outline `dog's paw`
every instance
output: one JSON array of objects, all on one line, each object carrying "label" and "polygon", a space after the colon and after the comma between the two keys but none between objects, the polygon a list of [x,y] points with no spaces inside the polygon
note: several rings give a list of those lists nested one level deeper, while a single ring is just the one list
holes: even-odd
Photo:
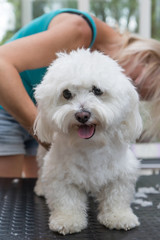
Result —
[{"label": "dog's paw", "polygon": [[86,214],[82,213],[74,213],[74,211],[69,212],[71,213],[60,212],[52,213],[49,220],[49,226],[50,230],[57,232],[64,235],[79,232],[87,227],[87,219]]},{"label": "dog's paw", "polygon": [[119,211],[115,211],[108,213],[101,213],[98,215],[98,219],[100,223],[104,225],[108,228],[111,229],[115,229],[119,230],[121,229],[126,230],[126,231],[136,227],[140,225],[139,220],[138,222],[138,217],[129,209],[130,210]]},{"label": "dog's paw", "polygon": [[38,179],[34,188],[34,192],[35,192],[37,196],[44,196],[44,192],[42,186],[42,184],[39,179]]}]

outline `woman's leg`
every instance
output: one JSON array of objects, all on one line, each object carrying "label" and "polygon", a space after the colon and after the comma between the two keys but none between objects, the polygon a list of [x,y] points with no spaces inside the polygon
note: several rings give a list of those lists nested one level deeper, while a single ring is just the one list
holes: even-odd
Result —
[{"label": "woman's leg", "polygon": [[37,178],[37,174],[38,168],[36,158],[36,156],[25,156],[24,159],[23,171],[24,177],[29,178]]},{"label": "woman's leg", "polygon": [[17,178],[22,176],[22,171],[24,159],[24,155],[15,155],[13,156],[0,156],[0,177],[17,177]]},{"label": "woman's leg", "polygon": [[22,128],[14,118],[3,109],[0,108],[0,177],[21,177],[22,175],[22,171],[24,159],[25,150],[24,148]]},{"label": "woman's leg", "polygon": [[38,168],[37,166],[36,157],[34,156],[25,156],[24,158],[24,155],[16,155],[14,156],[0,156],[0,177],[18,177],[16,178],[22,177],[22,171],[23,173],[23,177],[30,178],[37,178],[37,172]]},{"label": "woman's leg", "polygon": [[[20,124],[9,114],[3,109],[0,108],[0,177],[20,177],[24,176],[29,177],[37,177],[36,173],[37,169],[36,164],[35,157],[38,144]],[[23,175],[22,174],[23,171],[25,171]]]}]

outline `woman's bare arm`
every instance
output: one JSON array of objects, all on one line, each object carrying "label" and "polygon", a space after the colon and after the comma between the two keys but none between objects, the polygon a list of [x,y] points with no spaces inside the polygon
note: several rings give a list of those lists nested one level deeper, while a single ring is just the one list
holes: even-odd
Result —
[{"label": "woman's bare arm", "polygon": [[56,52],[62,51],[64,50],[68,52],[79,47],[88,47],[90,43],[91,39],[91,30],[85,20],[79,16],[73,15],[64,14],[64,18],[59,21],[57,16],[57,22],[51,24],[51,27],[47,31],[23,38],[17,40],[10,43],[4,45],[0,47],[0,104],[25,128],[32,134],[32,129],[33,123],[37,114],[37,111],[35,106],[28,95],[23,85],[20,77],[18,73],[28,69],[34,69],[47,66],[56,58]]}]

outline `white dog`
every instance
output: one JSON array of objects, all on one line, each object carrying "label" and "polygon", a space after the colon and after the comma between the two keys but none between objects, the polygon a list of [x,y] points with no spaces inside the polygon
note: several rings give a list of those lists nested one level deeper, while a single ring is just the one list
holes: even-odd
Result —
[{"label": "white dog", "polygon": [[38,195],[44,195],[50,210],[49,226],[51,230],[64,234],[78,232],[87,227],[87,198],[86,193],[92,193],[99,204],[98,215],[98,219],[100,223],[111,229],[123,229],[127,230],[135,227],[139,225],[138,219],[134,214],[130,206],[134,193],[134,189],[139,166],[138,162],[129,148],[129,143],[139,137],[142,127],[142,123],[139,111],[139,101],[138,94],[128,78],[124,74],[122,69],[115,61],[99,52],[80,49],[69,54],[63,53],[58,54],[58,58],[50,66],[41,84],[36,87],[35,91],[35,95],[38,105],[38,116],[35,123],[35,133],[42,142],[52,142],[50,149],[47,153],[42,147],[39,151],[38,159],[40,168],[38,180],[36,184],[35,191]]}]

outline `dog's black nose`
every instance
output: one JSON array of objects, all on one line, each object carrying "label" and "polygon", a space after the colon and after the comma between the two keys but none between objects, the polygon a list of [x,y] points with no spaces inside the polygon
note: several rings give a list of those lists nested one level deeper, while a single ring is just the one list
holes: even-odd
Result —
[{"label": "dog's black nose", "polygon": [[78,121],[81,123],[86,123],[89,119],[91,115],[91,113],[87,111],[83,111],[85,110],[78,112],[75,114],[75,117],[77,120]]}]

